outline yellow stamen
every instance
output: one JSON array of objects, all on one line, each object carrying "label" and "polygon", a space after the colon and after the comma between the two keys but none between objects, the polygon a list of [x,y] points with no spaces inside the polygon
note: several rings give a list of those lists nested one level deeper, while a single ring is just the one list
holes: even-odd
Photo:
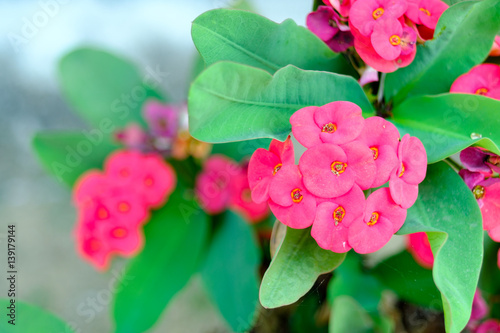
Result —
[{"label": "yellow stamen", "polygon": [[301,193],[300,194],[301,189],[297,188],[291,191],[291,197],[294,203],[298,203],[302,201],[303,197]]},{"label": "yellow stamen", "polygon": [[368,226],[372,226],[376,224],[378,221],[379,217],[379,213],[377,212],[373,212],[371,216],[370,220],[367,224]]},{"label": "yellow stamen", "polygon": [[384,13],[384,9],[380,7],[376,9],[375,9],[372,14],[372,17],[376,20],[380,18]]},{"label": "yellow stamen", "polygon": [[331,164],[331,172],[338,176],[345,171],[347,167],[347,163],[342,162],[338,161],[336,161]]}]

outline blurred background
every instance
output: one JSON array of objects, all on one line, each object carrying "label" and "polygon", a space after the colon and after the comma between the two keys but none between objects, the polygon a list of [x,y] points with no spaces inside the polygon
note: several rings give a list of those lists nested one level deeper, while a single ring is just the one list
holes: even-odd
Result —
[{"label": "blurred background", "polygon": [[[162,81],[162,88],[176,103],[186,99],[191,69],[196,53],[190,37],[191,22],[202,12],[215,8],[233,6],[232,0],[192,0],[188,2],[141,0],[76,1],[66,0],[0,0],[0,140],[1,153],[0,162],[0,243],[5,245],[7,225],[15,224],[17,229],[18,298],[49,310],[73,325],[77,332],[109,332],[111,328],[109,305],[114,284],[121,274],[124,262],[117,261],[106,274],[99,273],[77,256],[72,235],[76,210],[71,206],[69,189],[43,170],[31,151],[30,142],[35,132],[50,129],[65,130],[84,129],[86,125],[71,110],[61,95],[57,74],[57,63],[63,55],[80,46],[96,46],[131,60],[145,73],[148,68],[165,73],[166,79]],[[212,308],[198,281],[194,279],[187,288],[180,293],[167,309],[153,332],[228,332],[217,311]],[[254,0],[250,3],[257,12],[277,22],[290,17],[303,26],[313,1]],[[1,278],[0,290],[5,290],[6,280]],[[0,267],[4,267],[7,260],[2,254]]]}]

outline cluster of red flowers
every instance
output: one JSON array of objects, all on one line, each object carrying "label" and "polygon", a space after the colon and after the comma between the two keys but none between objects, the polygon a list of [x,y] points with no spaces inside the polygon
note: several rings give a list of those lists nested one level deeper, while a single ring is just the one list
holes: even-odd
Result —
[{"label": "cluster of red flowers", "polygon": [[[283,143],[273,140],[269,150],[261,149],[256,150],[249,162],[249,178],[253,201],[258,202],[267,202],[278,220],[290,227],[300,229],[312,226],[311,233],[320,247],[336,252],[347,252],[352,248],[359,253],[374,252],[386,244],[395,232],[399,230],[406,218],[406,209],[413,205],[418,196],[418,184],[425,178],[427,161],[425,150],[419,139],[405,135],[400,142],[399,132],[391,123],[380,117],[363,118],[359,107],[353,103],[340,101],[330,103],[320,107],[306,107],[293,114],[290,119],[293,135],[307,149],[301,157],[298,166],[294,165],[293,150],[290,138]],[[389,181],[389,187],[376,188],[366,199],[363,190],[369,190],[382,186]]]},{"label": "cluster of red flowers", "polygon": [[455,93],[464,93],[481,95],[500,100],[500,66],[493,64],[481,64],[474,67],[468,72],[458,77],[451,86],[450,92]]},{"label": "cluster of red flowers", "polygon": [[75,232],[78,250],[81,255],[98,269],[102,270],[107,268],[112,254],[119,254],[125,256],[133,256],[142,248],[144,240],[141,227],[146,223],[149,217],[149,209],[162,206],[175,187],[176,177],[173,169],[157,154],[144,154],[134,151],[116,151],[106,159],[104,173],[93,169],[81,176],[74,188],[73,200],[78,210],[78,219]]},{"label": "cluster of red flowers", "polygon": [[267,204],[257,203],[252,200],[247,173],[248,164],[244,162],[241,166],[226,156],[220,155],[213,155],[205,161],[202,172],[198,176],[196,181],[195,192],[201,207],[209,214],[217,214],[221,213],[228,208],[242,215],[248,221],[254,223],[258,222],[268,216],[269,210]]},{"label": "cluster of red flowers", "polygon": [[[360,57],[370,66],[381,72],[392,72],[411,63],[415,57],[417,40],[424,41],[433,38],[434,30],[441,15],[449,6],[440,0],[323,0],[328,6],[320,6],[317,11],[309,14],[307,21],[308,28],[321,38],[335,51],[342,51],[353,44]],[[349,29],[352,34],[353,38],[345,37]],[[349,22],[349,27],[344,23]]]}]

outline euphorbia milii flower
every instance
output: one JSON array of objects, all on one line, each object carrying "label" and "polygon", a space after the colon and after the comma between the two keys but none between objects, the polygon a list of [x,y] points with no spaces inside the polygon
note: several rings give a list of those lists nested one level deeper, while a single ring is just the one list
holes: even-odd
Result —
[{"label": "euphorbia milii flower", "polygon": [[127,149],[131,149],[146,150],[148,145],[149,137],[147,133],[142,129],[142,127],[136,124],[130,124],[122,130],[115,133],[115,137],[117,141],[124,145]]},{"label": "euphorbia milii flower", "polygon": [[353,45],[353,37],[348,26],[342,23],[338,14],[329,6],[319,6],[317,10],[311,13],[307,16],[306,22],[307,28],[322,40],[335,52],[343,52]]},{"label": "euphorbia milii flower", "polygon": [[371,149],[377,170],[371,187],[379,187],[387,182],[392,172],[398,165],[397,149],[399,144],[399,132],[393,124],[380,117],[370,117],[365,120],[364,128],[360,135],[356,140],[365,144]]},{"label": "euphorbia milii flower", "polygon": [[398,153],[399,165],[391,175],[389,183],[390,190],[393,200],[403,208],[410,208],[415,202],[418,195],[418,184],[424,180],[427,168],[427,157],[425,149],[422,143],[418,138],[409,136],[407,133],[402,139],[398,147]]},{"label": "euphorbia milii flower", "polygon": [[434,262],[434,258],[426,232],[420,232],[418,233],[414,233],[407,236],[407,248],[417,262],[422,266],[426,268],[432,268]]},{"label": "euphorbia milii flower", "polygon": [[251,196],[253,201],[257,203],[267,202],[269,195],[269,187],[274,177],[280,170],[283,166],[294,165],[294,153],[293,144],[289,136],[284,142],[281,142],[273,139],[268,150],[259,147],[253,154],[249,162],[248,169],[248,179],[251,190]]},{"label": "euphorbia milii flower", "polygon": [[363,128],[364,120],[361,108],[353,103],[345,101],[336,101],[324,105],[320,107],[311,106],[300,109],[293,114],[290,119],[294,136],[301,144],[308,148],[323,143],[327,143],[344,144],[353,141],[360,133]]},{"label": "euphorbia milii flower", "polygon": [[350,224],[356,219],[361,219],[365,209],[365,198],[361,189],[356,184],[352,189],[344,195],[319,204],[317,208],[316,215],[311,231],[311,234],[321,248],[340,253],[349,251],[351,247],[348,242],[348,229]]},{"label": "euphorbia milii flower", "polygon": [[465,93],[481,95],[496,99],[500,99],[500,66],[493,64],[481,64],[474,67],[467,73],[460,76],[455,80],[450,89],[450,92],[455,93]]},{"label": "euphorbia milii flower", "polygon": [[408,18],[416,24],[421,24],[433,30],[434,30],[441,15],[449,6],[445,3],[439,0],[407,0],[408,6],[406,13],[405,13]]},{"label": "euphorbia milii flower", "polygon": [[323,0],[324,3],[333,7],[337,11],[344,17],[348,17],[352,3],[353,3],[357,0]]},{"label": "euphorbia milii flower", "polygon": [[270,196],[269,205],[270,209],[279,221],[288,226],[295,229],[302,229],[311,226],[315,218],[317,202],[315,196],[310,193],[304,186],[298,167],[293,165],[283,167],[272,182],[269,192]]},{"label": "euphorbia milii flower", "polygon": [[395,60],[401,55],[406,56],[414,53],[417,35],[413,29],[407,26],[403,26],[398,20],[383,20],[375,26],[371,35],[371,42],[374,49],[380,57],[386,60]]},{"label": "euphorbia milii flower", "polygon": [[305,151],[300,159],[299,166],[303,176],[303,180],[307,190],[317,196],[324,198],[334,198],[345,194],[356,184],[362,189],[368,189],[373,182],[376,171],[375,163],[372,152],[367,146],[360,142],[355,141],[341,147],[334,144],[326,143],[318,145]]},{"label": "euphorbia milii flower", "polygon": [[350,25],[356,28],[364,36],[369,37],[377,24],[383,21],[391,20],[396,21],[407,11],[407,4],[405,0],[358,0],[352,5],[349,16]]},{"label": "euphorbia milii flower", "polygon": [[496,36],[491,50],[489,54],[489,56],[500,56],[500,36]]},{"label": "euphorbia milii flower", "polygon": [[104,193],[112,186],[112,182],[101,172],[97,170],[89,170],[80,176],[74,186],[73,195],[73,200],[76,206],[84,205],[96,197],[100,197]]},{"label": "euphorbia milii flower", "polygon": [[489,308],[486,302],[482,296],[480,290],[477,288],[473,299],[471,315],[467,327],[474,332],[478,325],[480,320],[484,318],[489,312]]},{"label": "euphorbia milii flower", "polygon": [[[111,252],[111,247],[102,240],[93,235],[89,232],[85,230],[81,229],[77,229],[75,237],[76,237],[77,252],[81,255],[81,257],[90,262],[97,270],[102,271],[106,270],[109,265],[112,253]],[[80,228],[84,228],[82,225]]]},{"label": "euphorbia milii flower", "polygon": [[388,188],[380,188],[371,194],[366,201],[366,206],[363,217],[352,222],[349,227],[348,238],[349,245],[358,253],[369,253],[377,251],[381,248],[389,241],[393,234],[399,230],[404,223],[406,217],[407,211],[396,204],[392,199]]},{"label": "euphorbia milii flower", "polygon": [[491,175],[493,171],[500,173],[500,156],[489,152],[482,148],[478,147],[469,147],[461,151],[460,155],[460,159],[465,168],[473,172],[480,172],[486,175]]},{"label": "euphorbia milii flower", "polygon": [[198,176],[196,182],[195,191],[198,198],[203,209],[210,214],[215,214],[223,212],[229,203],[231,194],[230,187],[230,183],[235,176],[241,173],[240,167],[233,161],[222,155],[212,155],[205,163],[202,171]]},{"label": "euphorbia milii flower", "polygon": [[111,251],[116,252],[121,255],[127,257],[135,255],[143,248],[144,242],[144,236],[141,228],[135,226],[131,226],[120,222],[117,218],[109,223],[102,223],[97,226],[95,233],[95,235],[105,243],[109,247]]},{"label": "euphorbia milii flower", "polygon": [[147,101],[143,109],[143,115],[153,135],[161,137],[169,138],[173,138],[177,133],[178,125],[179,111],[173,106],[164,104],[156,100]]},{"label": "euphorbia milii flower", "polygon": [[490,319],[480,324],[475,332],[476,333],[500,333],[500,321],[495,319]]}]

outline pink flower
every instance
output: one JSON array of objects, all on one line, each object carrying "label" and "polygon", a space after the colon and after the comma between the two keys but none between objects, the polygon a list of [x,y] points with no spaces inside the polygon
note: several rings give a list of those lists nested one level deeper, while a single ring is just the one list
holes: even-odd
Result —
[{"label": "pink flower", "polygon": [[122,223],[118,220],[114,220],[109,223],[102,223],[97,226],[95,233],[97,239],[101,239],[110,249],[112,251],[120,254],[121,256],[130,257],[134,256],[140,252],[144,245],[144,236],[141,228],[140,228]]},{"label": "pink flower", "polygon": [[477,329],[475,332],[478,333],[499,333],[500,331],[500,321],[495,319],[489,319],[481,324]]},{"label": "pink flower", "polygon": [[493,171],[500,173],[500,157],[497,155],[489,152],[482,148],[478,147],[469,147],[461,151],[460,155],[460,159],[465,168],[473,172],[481,172],[487,176],[491,176]]},{"label": "pink flower", "polygon": [[377,251],[381,248],[389,241],[393,234],[399,230],[404,223],[406,217],[407,211],[396,204],[392,199],[388,188],[380,188],[371,194],[366,201],[366,207],[362,218],[354,220],[349,227],[348,236],[348,243],[357,253],[369,253]]},{"label": "pink flower", "polygon": [[477,288],[473,299],[471,315],[468,323],[467,328],[474,330],[477,328],[479,321],[485,317],[489,313],[489,308],[486,302],[482,296],[480,290]]},{"label": "pink flower", "polygon": [[357,0],[352,6],[350,12],[349,20],[351,27],[355,27],[364,36],[369,37],[374,29],[374,27],[382,21],[390,19],[396,20],[402,16],[407,11],[407,3],[403,0]]},{"label": "pink flower", "polygon": [[253,154],[249,162],[248,169],[248,179],[251,190],[251,194],[252,200],[256,203],[266,202],[269,197],[269,188],[274,176],[283,166],[294,165],[294,151],[291,139],[288,137],[284,143],[277,140],[272,140],[268,151],[259,147]]},{"label": "pink flower", "polygon": [[415,202],[418,195],[418,184],[424,180],[426,174],[427,164],[427,158],[425,149],[422,143],[418,138],[409,136],[407,133],[402,139],[398,147],[398,153],[399,165],[391,175],[389,183],[390,190],[393,200],[403,208],[410,208]]},{"label": "pink flower", "polygon": [[241,171],[239,166],[232,160],[222,155],[212,155],[205,163],[202,171],[198,176],[196,181],[195,192],[202,208],[209,214],[216,214],[220,213],[226,209],[229,203],[231,194],[230,183],[236,175],[240,174]]},{"label": "pink flower", "polygon": [[270,196],[269,207],[278,220],[290,227],[296,229],[302,229],[311,226],[315,217],[317,204],[316,199],[304,186],[300,172],[296,166],[284,166],[276,176],[270,188],[269,192]]},{"label": "pink flower", "polygon": [[450,89],[450,92],[455,93],[465,93],[481,95],[500,100],[500,66],[493,64],[481,64],[474,67],[467,73],[460,76],[455,80]]},{"label": "pink flower", "polygon": [[372,82],[378,82],[379,80],[378,75],[378,71],[373,68],[369,66],[366,66],[359,80],[359,85],[364,86]]},{"label": "pink flower", "polygon": [[353,45],[353,37],[348,26],[342,23],[338,14],[329,6],[319,6],[315,12],[311,12],[307,17],[306,22],[308,29],[316,35],[330,47],[335,52],[343,52]]},{"label": "pink flower", "polygon": [[367,146],[359,142],[352,142],[341,147],[334,144],[326,143],[315,146],[306,150],[300,159],[299,168],[303,175],[303,180],[307,190],[319,197],[326,198],[334,198],[345,194],[356,184],[362,189],[369,189],[375,177],[376,169],[375,163],[372,152]]},{"label": "pink flower", "polygon": [[353,3],[357,0],[323,0],[324,3],[331,6],[336,10],[344,17],[348,17],[352,3]]},{"label": "pink flower", "polygon": [[115,139],[122,144],[128,149],[134,149],[143,150],[147,149],[149,138],[148,134],[142,129],[142,127],[136,124],[130,124],[122,130],[115,133]]},{"label": "pink flower", "polygon": [[430,269],[432,268],[434,262],[434,258],[426,232],[419,232],[408,235],[407,240],[407,248],[414,258],[418,264],[419,264],[423,267]]},{"label": "pink flower", "polygon": [[378,187],[389,181],[390,175],[399,164],[398,162],[397,151],[399,143],[399,133],[396,127],[391,123],[380,117],[371,117],[366,119],[364,128],[357,140],[367,145],[372,151],[376,167],[375,179],[371,185],[371,187]]},{"label": "pink flower", "polygon": [[363,192],[358,186],[354,185],[352,189],[344,195],[319,204],[317,208],[316,215],[312,228],[311,234],[320,247],[334,252],[341,253],[349,251],[351,248],[348,241],[348,230],[349,226],[354,220],[362,218],[365,208],[365,198]]},{"label": "pink flower", "polygon": [[408,6],[406,13],[405,13],[408,18],[416,24],[422,24],[428,28],[434,30],[441,15],[449,6],[445,3],[439,0],[407,0]]},{"label": "pink flower", "polygon": [[386,60],[391,61],[397,59],[400,55],[405,56],[412,54],[416,51],[416,38],[417,36],[414,30],[407,26],[403,26],[397,19],[386,19],[380,21],[374,28],[371,37],[372,46],[379,56]]},{"label": "pink flower", "polygon": [[256,203],[252,200],[247,173],[247,169],[245,166],[238,175],[234,176],[230,183],[230,187],[231,195],[229,204],[229,208],[241,214],[249,222],[255,223],[260,221],[269,215],[269,210],[267,202]]},{"label": "pink flower", "polygon": [[343,101],[335,101],[319,107],[313,106],[303,108],[297,111],[291,116],[290,121],[295,138],[303,145],[308,148],[323,143],[327,143],[344,144],[353,141],[360,133],[363,128],[364,123],[361,108],[354,103]]},{"label": "pink flower", "polygon": [[153,135],[156,136],[168,138],[172,138],[176,135],[178,127],[178,111],[175,107],[168,105],[162,103],[156,100],[150,100],[145,103],[143,111],[143,115]]},{"label": "pink flower", "polygon": [[81,229],[77,229],[76,235],[76,239],[77,251],[79,255],[93,265],[97,270],[101,271],[105,271],[109,267],[109,263],[112,255],[110,246],[103,241],[94,236],[90,233],[85,231],[82,225]]},{"label": "pink flower", "polygon": [[500,36],[496,36],[491,50],[489,54],[489,56],[500,56]]},{"label": "pink flower", "polygon": [[78,206],[85,205],[95,197],[99,197],[103,195],[111,186],[109,179],[102,172],[95,170],[89,170],[81,175],[78,179],[74,186],[73,193],[73,201],[77,207]]}]

